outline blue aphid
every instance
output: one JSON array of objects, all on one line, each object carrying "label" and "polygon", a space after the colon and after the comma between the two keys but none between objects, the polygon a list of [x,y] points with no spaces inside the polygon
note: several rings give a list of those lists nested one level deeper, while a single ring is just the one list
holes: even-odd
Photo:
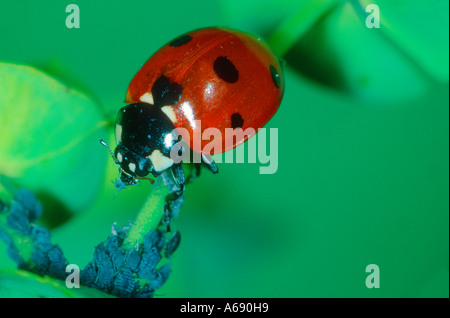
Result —
[{"label": "blue aphid", "polygon": [[20,203],[14,202],[11,207],[10,212],[7,218],[7,222],[10,228],[20,232],[21,233],[27,236],[30,232],[30,223],[26,214],[25,214],[23,206]]},{"label": "blue aphid", "polygon": [[165,256],[168,258],[170,258],[172,254],[173,254],[180,244],[181,236],[179,231],[178,231],[174,233],[173,233],[170,238],[166,246],[165,252]]},{"label": "blue aphid", "polygon": [[149,252],[143,254],[139,268],[138,276],[141,278],[145,279],[149,279],[150,276],[152,271],[160,261],[161,257],[157,249],[156,248],[152,248]]},{"label": "blue aphid", "polygon": [[97,274],[93,266],[92,262],[91,262],[81,271],[80,276],[80,281],[82,285],[90,287],[94,287],[95,286],[95,282],[97,275]]},{"label": "blue aphid", "polygon": [[26,189],[20,189],[16,192],[15,197],[15,199],[23,206],[27,213],[28,217],[30,221],[33,221],[38,218],[42,215],[42,207],[41,203],[37,200],[36,196],[30,191]]},{"label": "blue aphid", "polygon": [[103,243],[101,243],[95,247],[94,256],[95,266],[96,264],[97,268],[101,268],[104,264],[106,262],[111,262],[110,258],[106,249],[106,248]]},{"label": "blue aphid", "polygon": [[124,249],[120,248],[117,249],[111,253],[111,259],[115,269],[116,269],[116,271],[120,270],[123,266],[125,262],[126,258],[126,253]]},{"label": "blue aphid", "polygon": [[163,248],[164,244],[163,234],[162,231],[158,230],[154,230],[145,236],[143,244],[143,249],[144,253],[149,251],[154,247],[156,247],[159,251]]},{"label": "blue aphid", "polygon": [[111,253],[119,247],[121,243],[119,240],[118,236],[114,235],[110,235],[107,239],[104,244],[108,252]]},{"label": "blue aphid", "polygon": [[61,250],[58,246],[54,246],[48,253],[49,264],[48,269],[48,275],[52,276],[53,277],[61,279],[65,279],[66,278],[66,274],[65,270],[66,266],[66,260]]},{"label": "blue aphid", "polygon": [[50,238],[51,237],[50,232],[46,229],[42,227],[34,225],[32,225],[31,230],[31,236],[33,240],[33,247],[47,253],[53,248],[53,244],[51,243]]},{"label": "blue aphid", "polygon": [[51,236],[50,231],[43,227],[35,225],[32,225],[31,234],[31,238],[32,236],[33,240],[49,240]]},{"label": "blue aphid", "polygon": [[98,271],[97,272],[96,287],[103,291],[108,292],[112,289],[112,287],[114,279],[114,269],[111,260],[107,259],[101,263],[101,267],[97,264]]},{"label": "blue aphid", "polygon": [[158,269],[151,272],[151,274],[148,280],[149,280],[149,288],[153,290],[157,290],[157,289],[161,288],[168,278],[170,274],[170,268],[169,264],[165,264]]},{"label": "blue aphid", "polygon": [[49,259],[48,255],[44,251],[37,249],[35,249],[32,253],[32,261],[35,265],[36,273],[42,276],[46,274],[49,267]]},{"label": "blue aphid", "polygon": [[126,268],[118,274],[114,282],[114,289],[113,293],[118,296],[121,297],[130,297],[135,287],[136,281],[135,283],[135,278],[129,268]]},{"label": "blue aphid", "polygon": [[128,229],[130,228],[125,227],[121,229],[117,232],[117,237],[119,238],[121,243],[119,244],[121,245],[123,241],[126,237],[128,233]]},{"label": "blue aphid", "polygon": [[136,272],[140,263],[141,259],[141,256],[139,252],[135,250],[133,250],[128,253],[126,263],[126,268],[129,268],[131,271]]}]

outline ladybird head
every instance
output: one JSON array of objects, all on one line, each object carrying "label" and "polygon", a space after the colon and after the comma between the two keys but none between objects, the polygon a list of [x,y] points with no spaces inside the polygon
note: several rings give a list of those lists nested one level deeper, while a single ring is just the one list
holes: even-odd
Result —
[{"label": "ladybird head", "polygon": [[149,158],[141,156],[130,151],[127,147],[120,143],[116,148],[114,154],[117,163],[123,172],[134,178],[141,178],[146,176],[154,170],[151,160]]},{"label": "ladybird head", "polygon": [[[110,151],[115,163],[120,167],[120,182],[122,186],[133,185],[151,173],[155,178],[164,171],[172,166],[174,162],[170,157],[171,150],[178,140],[174,132],[175,127],[168,117],[162,112],[160,108],[154,105],[146,103],[134,103],[126,106],[120,109],[116,118],[115,133],[117,146],[114,152]],[[105,142],[101,141],[102,145],[107,146]]]},{"label": "ladybird head", "polygon": [[[148,172],[144,172],[144,169],[140,169],[136,172],[135,160],[136,156],[123,147],[117,147],[114,153],[105,141],[101,139],[100,143],[108,149],[115,164],[117,164],[119,168],[119,179],[115,183],[116,187],[120,190],[128,186],[137,184],[139,181],[139,175],[143,175],[145,176],[151,171],[151,167],[146,161],[145,165],[145,169],[148,169]],[[137,166],[142,167],[142,164]]]}]

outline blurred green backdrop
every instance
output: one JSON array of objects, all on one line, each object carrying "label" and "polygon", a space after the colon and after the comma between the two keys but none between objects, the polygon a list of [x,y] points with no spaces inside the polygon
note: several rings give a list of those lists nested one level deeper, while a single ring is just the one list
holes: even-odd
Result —
[{"label": "blurred green backdrop", "polygon": [[[169,6],[162,1],[60,1],[42,1],[1,2],[0,7],[0,61],[36,66],[71,87],[85,92],[98,102],[105,114],[113,117],[123,103],[129,81],[151,54],[169,40],[189,30],[207,26],[225,26],[264,35],[275,46],[285,42],[294,44],[284,53],[286,93],[279,111],[267,126],[279,128],[279,171],[272,175],[260,175],[258,164],[220,164],[220,174],[213,176],[206,171],[187,189],[185,203],[176,224],[182,235],[181,245],[172,259],[172,275],[157,297],[449,297],[448,127],[448,1],[396,1],[394,6],[387,1],[225,1],[171,1]],[[111,181],[117,177],[117,169],[102,146],[94,147],[92,151],[104,154],[107,167],[92,165],[84,167],[94,175],[106,175],[95,201],[65,223],[53,229],[53,241],[61,246],[69,262],[83,266],[92,259],[93,247],[109,235],[113,221],[122,227],[134,219],[150,188],[148,184],[123,191],[114,199],[115,189]],[[369,3],[378,3],[381,14],[381,29],[368,29],[364,24],[364,8]],[[65,6],[74,2],[80,6],[80,29],[67,29]],[[367,264],[377,264],[380,269],[381,289],[368,289],[365,285]],[[16,265],[7,258],[5,245],[0,243],[0,268],[10,268]],[[92,145],[98,145],[98,137],[92,136]],[[9,134],[0,127],[0,134]]]}]

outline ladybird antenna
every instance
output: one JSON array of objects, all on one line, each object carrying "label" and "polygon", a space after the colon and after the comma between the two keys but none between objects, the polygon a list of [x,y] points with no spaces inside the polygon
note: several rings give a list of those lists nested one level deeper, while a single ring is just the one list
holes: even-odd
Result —
[{"label": "ladybird antenna", "polygon": [[118,165],[119,164],[116,158],[115,158],[112,150],[106,142],[102,139],[100,139],[100,144],[104,146],[108,149],[111,156],[114,162],[114,163]]}]

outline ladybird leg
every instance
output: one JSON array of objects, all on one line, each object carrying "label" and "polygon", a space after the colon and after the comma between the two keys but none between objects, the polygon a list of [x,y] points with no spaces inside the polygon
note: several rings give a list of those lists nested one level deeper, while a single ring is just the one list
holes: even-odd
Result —
[{"label": "ladybird leg", "polygon": [[[170,226],[170,222],[173,217],[177,217],[183,203],[184,199],[184,194],[183,192],[179,193],[178,191],[170,194],[166,196],[165,201],[164,212],[164,216],[163,220],[167,227],[167,232],[171,232]],[[184,185],[183,188],[181,189],[184,189]]]},{"label": "ladybird leg", "polygon": [[164,208],[164,216],[163,221],[166,225],[167,229],[167,232],[170,232],[171,230],[170,226],[170,222],[172,214],[172,211],[170,207],[170,203],[166,200]]},{"label": "ladybird leg", "polygon": [[174,201],[178,199],[184,192],[185,184],[186,182],[182,164],[180,163],[172,165],[172,170],[173,178],[175,182],[174,186],[175,187],[171,186],[172,190],[171,189],[172,192],[166,196],[166,201]]},{"label": "ladybird leg", "polygon": [[183,164],[179,163],[172,166],[172,171],[173,177],[175,182],[176,190],[171,190],[174,191],[167,195],[165,199],[164,214],[164,222],[167,227],[167,231],[170,232],[170,222],[171,218],[177,216],[182,204],[184,199],[185,177],[182,165]]},{"label": "ladybird leg", "polygon": [[166,200],[167,201],[171,202],[176,200],[183,195],[185,186],[183,184],[180,189],[170,193],[170,194],[167,195]]},{"label": "ladybird leg", "polygon": [[173,175],[176,183],[180,188],[181,189],[175,192],[177,192],[181,191],[182,193],[184,190],[184,186],[186,182],[186,180],[182,164],[183,163],[173,164],[172,169]]},{"label": "ladybird leg", "polygon": [[166,230],[167,232],[171,232],[170,222],[172,215],[172,211],[170,207],[170,203],[166,200],[164,208],[164,214],[163,223],[166,224]]},{"label": "ladybird leg", "polygon": [[201,165],[197,163],[193,164],[195,165],[194,168],[195,168],[195,172],[194,176],[197,178],[198,177],[201,175]]},{"label": "ladybird leg", "polygon": [[218,173],[218,168],[216,164],[211,156],[206,154],[202,154],[201,156],[202,160],[202,164],[203,162],[209,169],[213,174]]}]

